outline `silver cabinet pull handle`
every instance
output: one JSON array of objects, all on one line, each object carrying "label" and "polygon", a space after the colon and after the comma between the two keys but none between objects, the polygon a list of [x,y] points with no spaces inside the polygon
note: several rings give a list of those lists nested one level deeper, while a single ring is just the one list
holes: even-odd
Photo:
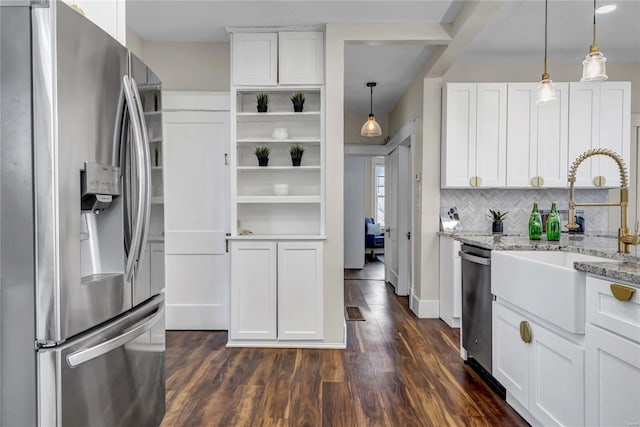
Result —
[{"label": "silver cabinet pull handle", "polygon": [[486,266],[491,265],[491,259],[489,258],[485,258],[477,256],[461,251],[459,251],[459,254],[462,259],[475,263],[475,264],[486,265]]},{"label": "silver cabinet pull handle", "polygon": [[67,356],[67,362],[70,367],[74,368],[82,364],[101,356],[114,350],[133,340],[145,332],[151,329],[164,312],[164,304],[152,316],[148,317],[123,334],[101,343],[95,346],[77,351]]}]

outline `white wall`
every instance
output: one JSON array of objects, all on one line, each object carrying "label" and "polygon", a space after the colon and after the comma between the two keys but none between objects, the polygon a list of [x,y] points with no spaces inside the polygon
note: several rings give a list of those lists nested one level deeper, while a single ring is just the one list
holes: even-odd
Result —
[{"label": "white wall", "polygon": [[162,82],[164,90],[187,91],[228,91],[230,87],[230,44],[226,42],[162,42],[142,40],[132,29],[128,28],[127,33],[127,46],[156,73]]},{"label": "white wall", "polygon": [[358,269],[363,268],[365,251],[364,244],[364,205],[365,193],[367,189],[365,182],[365,158],[361,156],[346,156],[344,163],[345,167],[344,180],[344,268],[351,269]]}]

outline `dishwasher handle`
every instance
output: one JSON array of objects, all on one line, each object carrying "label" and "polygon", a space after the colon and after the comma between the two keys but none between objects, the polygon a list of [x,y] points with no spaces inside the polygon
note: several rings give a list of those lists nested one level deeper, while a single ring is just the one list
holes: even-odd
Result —
[{"label": "dishwasher handle", "polygon": [[491,260],[492,259],[488,258],[481,257],[467,253],[468,252],[459,251],[459,254],[461,258],[468,261],[473,263],[487,266],[491,265]]}]

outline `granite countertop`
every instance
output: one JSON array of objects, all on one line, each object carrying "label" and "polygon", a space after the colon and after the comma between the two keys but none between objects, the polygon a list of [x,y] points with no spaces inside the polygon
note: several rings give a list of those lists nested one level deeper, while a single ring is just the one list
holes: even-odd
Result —
[{"label": "granite countertop", "polygon": [[486,249],[497,250],[548,251],[566,251],[607,258],[621,262],[575,262],[574,266],[577,270],[592,274],[611,278],[617,280],[626,281],[640,286],[640,263],[639,250],[638,246],[631,246],[631,254],[622,254],[617,252],[618,246],[617,237],[600,233],[593,235],[563,235],[559,242],[550,242],[544,238],[539,241],[532,241],[525,235],[490,235],[486,233],[469,233],[452,234],[453,238],[463,243],[481,247]]}]

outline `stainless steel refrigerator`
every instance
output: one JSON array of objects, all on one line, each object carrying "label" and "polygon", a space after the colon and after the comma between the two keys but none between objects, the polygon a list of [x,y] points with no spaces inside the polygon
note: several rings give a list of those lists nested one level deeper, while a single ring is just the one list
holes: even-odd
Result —
[{"label": "stainless steel refrigerator", "polygon": [[[163,321],[164,296],[157,287],[139,279],[149,235],[151,200],[151,169],[148,134],[143,110],[144,90],[160,86],[158,81],[148,84],[152,73],[119,43],[61,1],[0,1],[0,426],[156,426],[164,416],[164,342],[152,342],[149,331]],[[146,77],[142,93],[135,80],[138,74]]]}]

